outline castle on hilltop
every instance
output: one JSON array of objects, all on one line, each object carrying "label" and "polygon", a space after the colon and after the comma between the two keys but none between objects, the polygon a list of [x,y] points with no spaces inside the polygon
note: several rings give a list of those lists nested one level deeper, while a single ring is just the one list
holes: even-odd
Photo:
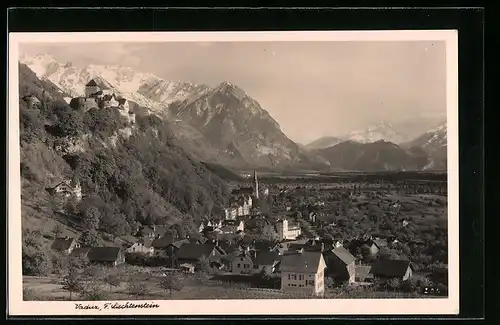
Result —
[{"label": "castle on hilltop", "polygon": [[81,97],[73,98],[70,103],[70,106],[75,107],[82,107],[86,110],[93,108],[98,108],[102,109],[111,108],[118,108],[120,114],[126,118],[131,124],[135,124],[135,113],[131,111],[127,99],[115,93],[115,88],[107,81],[100,77],[95,77],[88,82],[85,86],[85,96]]}]

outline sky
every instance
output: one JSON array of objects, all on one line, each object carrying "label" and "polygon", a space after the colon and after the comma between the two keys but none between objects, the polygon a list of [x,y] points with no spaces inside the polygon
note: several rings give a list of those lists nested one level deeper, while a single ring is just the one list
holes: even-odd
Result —
[{"label": "sky", "polygon": [[71,61],[74,65],[97,64],[108,64],[128,66],[142,72],[150,72],[164,79],[175,81],[189,81],[214,87],[223,81],[228,81],[237,85],[258,102],[280,124],[282,131],[295,141],[306,144],[322,136],[339,136],[358,129],[362,129],[381,121],[398,124],[404,121],[415,122],[431,119],[438,121],[446,116],[446,78],[445,41],[394,41],[390,42],[374,41],[332,41],[328,42],[225,42],[200,43],[196,42],[132,43],[63,43],[25,44],[20,48],[21,54],[31,55],[47,53],[64,62]]}]

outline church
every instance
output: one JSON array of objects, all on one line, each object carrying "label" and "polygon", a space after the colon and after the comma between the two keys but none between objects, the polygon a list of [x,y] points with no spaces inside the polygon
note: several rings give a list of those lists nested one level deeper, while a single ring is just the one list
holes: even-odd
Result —
[{"label": "church", "polygon": [[[259,199],[260,194],[258,177],[256,172],[254,169],[253,182],[253,187],[242,187],[235,189],[231,192],[230,205],[224,209],[225,219],[233,220],[237,217],[246,216],[250,215],[251,209],[253,205],[253,199]],[[268,192],[264,192],[265,196]]]}]

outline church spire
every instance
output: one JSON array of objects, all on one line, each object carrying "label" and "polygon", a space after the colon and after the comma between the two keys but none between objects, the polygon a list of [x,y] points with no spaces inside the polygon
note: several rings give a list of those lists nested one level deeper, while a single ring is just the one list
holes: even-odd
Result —
[{"label": "church spire", "polygon": [[254,185],[254,194],[256,198],[259,198],[259,193],[258,182],[257,173],[255,169],[254,172],[254,177],[253,181]]}]

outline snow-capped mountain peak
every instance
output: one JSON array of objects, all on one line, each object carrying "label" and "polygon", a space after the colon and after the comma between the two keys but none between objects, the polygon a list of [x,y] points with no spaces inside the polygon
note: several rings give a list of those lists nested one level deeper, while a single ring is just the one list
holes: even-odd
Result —
[{"label": "snow-capped mountain peak", "polygon": [[401,133],[396,131],[390,123],[382,121],[367,127],[366,129],[352,131],[346,135],[340,138],[344,140],[350,140],[355,141],[361,143],[370,143],[382,140],[395,143],[397,144],[408,140],[407,135]]},{"label": "snow-capped mountain peak", "polygon": [[22,56],[20,61],[28,66],[39,78],[49,80],[59,87],[64,91],[74,97],[81,96],[85,93],[85,86],[88,81],[96,77],[101,77],[110,83],[120,94],[142,106],[150,109],[160,114],[164,114],[166,105],[174,101],[184,100],[194,95],[198,95],[209,88],[203,85],[199,86],[191,83],[180,82],[176,82],[165,80],[151,73],[140,72],[130,67],[119,65],[105,65],[91,64],[81,67],[74,66],[71,62],[61,63],[53,55],[47,54],[38,54],[32,57]]}]

